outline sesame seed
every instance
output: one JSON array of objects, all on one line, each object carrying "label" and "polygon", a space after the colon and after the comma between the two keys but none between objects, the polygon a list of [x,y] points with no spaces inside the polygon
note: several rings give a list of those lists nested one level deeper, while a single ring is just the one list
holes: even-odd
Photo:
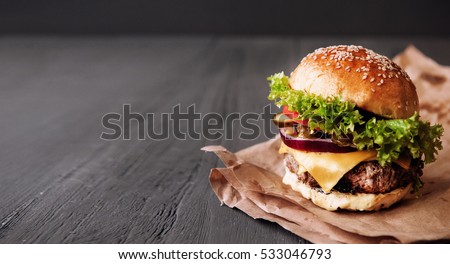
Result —
[{"label": "sesame seed", "polygon": [[362,79],[364,80],[367,79],[368,76],[367,75],[363,75]]},{"label": "sesame seed", "polygon": [[373,89],[372,87],[371,90],[374,94],[375,90],[374,87]]},{"label": "sesame seed", "polygon": [[[332,65],[338,69],[343,68],[347,71],[351,71],[350,65],[343,65],[339,62],[346,61],[351,62],[355,60],[366,61],[365,65],[354,69],[356,72],[361,73],[359,72],[368,73],[372,69],[378,69],[377,76],[384,79],[397,77],[396,78],[404,77],[406,80],[410,81],[408,74],[397,65],[385,56],[380,55],[369,49],[364,48],[360,46],[350,45],[340,45],[336,46],[331,46],[317,49],[312,53],[310,53],[307,57],[311,59],[317,60],[317,58],[326,59],[327,61],[326,65],[328,66]],[[374,78],[364,77],[364,79],[370,79],[371,82],[376,82],[376,76],[372,77]],[[377,83],[378,86],[382,85],[385,81],[381,80]],[[305,60],[305,64],[312,63]]]},{"label": "sesame seed", "polygon": [[417,105],[417,101],[415,101],[413,102],[415,106]]}]

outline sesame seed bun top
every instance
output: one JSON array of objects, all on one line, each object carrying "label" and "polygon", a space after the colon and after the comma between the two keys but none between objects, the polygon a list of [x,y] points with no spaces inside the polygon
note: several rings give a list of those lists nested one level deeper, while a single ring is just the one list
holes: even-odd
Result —
[{"label": "sesame seed bun top", "polygon": [[403,119],[412,116],[415,112],[419,112],[419,104],[416,89],[408,75],[396,64],[386,57],[360,46],[346,45],[341,45],[317,49],[305,57],[290,76],[290,86],[296,90],[300,90],[325,97],[339,96],[344,100],[354,103],[357,107],[384,117],[398,119]]}]

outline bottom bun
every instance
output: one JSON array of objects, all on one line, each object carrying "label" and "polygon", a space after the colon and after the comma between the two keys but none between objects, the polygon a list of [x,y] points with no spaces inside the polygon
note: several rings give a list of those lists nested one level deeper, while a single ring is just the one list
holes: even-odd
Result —
[{"label": "bottom bun", "polygon": [[286,173],[283,179],[283,183],[289,185],[293,190],[298,192],[305,198],[310,200],[316,205],[329,211],[334,211],[339,209],[343,209],[355,211],[377,211],[381,209],[390,207],[393,204],[405,197],[411,190],[413,184],[410,184],[405,187],[396,189],[388,193],[380,194],[373,194],[363,193],[351,194],[338,192],[333,190],[329,193],[325,193],[321,190],[316,188],[312,188],[298,180],[297,175],[286,168]]}]

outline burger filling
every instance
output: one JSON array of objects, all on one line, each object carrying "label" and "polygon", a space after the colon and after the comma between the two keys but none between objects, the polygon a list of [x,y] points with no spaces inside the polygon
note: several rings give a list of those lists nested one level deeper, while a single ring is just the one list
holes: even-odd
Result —
[{"label": "burger filling", "polygon": [[[358,193],[373,193],[371,194],[388,193],[398,188],[407,186],[409,183],[413,183],[418,177],[422,175],[423,162],[419,159],[414,159],[408,169],[404,169],[396,163],[392,163],[388,165],[382,166],[376,161],[367,161],[361,162],[343,176],[333,188],[333,190],[345,193],[349,193],[353,194]],[[292,155],[286,153],[285,160],[286,167],[293,173],[297,175],[298,180],[312,188],[322,190],[317,181],[313,178],[309,172],[305,171],[299,170],[299,165]]]},{"label": "burger filling", "polygon": [[288,154],[286,161],[288,168],[298,176],[299,180],[313,187],[319,187],[326,193],[335,190],[346,193],[386,193],[413,182],[414,189],[417,193],[423,184],[420,178],[424,163],[435,162],[438,151],[442,149],[442,142],[443,128],[440,124],[432,125],[427,121],[421,120],[418,111],[408,118],[396,119],[386,116],[382,117],[359,108],[353,103],[342,99],[339,95],[326,97],[290,88],[289,79],[283,72],[268,77],[271,89],[268,99],[273,100],[278,107],[283,107],[283,112],[274,117],[274,122],[280,129],[280,135],[283,143],[280,149],[280,154]]}]

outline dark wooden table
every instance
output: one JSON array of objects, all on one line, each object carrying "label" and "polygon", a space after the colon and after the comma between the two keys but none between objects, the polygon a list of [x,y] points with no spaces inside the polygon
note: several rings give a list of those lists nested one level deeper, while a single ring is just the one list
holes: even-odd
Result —
[{"label": "dark wooden table", "polygon": [[[221,165],[215,156],[199,151],[203,145],[220,144],[234,151],[267,139],[262,135],[253,141],[240,140],[236,136],[244,129],[236,125],[233,129],[233,140],[220,139],[216,140],[177,140],[173,138],[161,141],[136,139],[136,129],[131,129],[132,140],[105,141],[100,139],[102,115],[111,112],[122,112],[122,104],[130,104],[133,112],[158,114],[171,111],[173,106],[180,104],[183,111],[193,103],[199,113],[216,112],[223,115],[233,113],[260,112],[267,103],[268,89],[265,78],[272,73],[283,70],[289,73],[303,56],[317,47],[340,43],[364,45],[391,57],[412,43],[429,56],[444,64],[450,64],[450,39],[396,38],[306,38],[282,37],[278,38],[218,37],[126,37],[119,38],[1,37],[0,42],[0,158],[0,243],[302,243],[306,241],[269,222],[252,219],[240,211],[221,206],[209,185],[208,176],[210,169]],[[196,123],[197,132],[200,124]]]}]

